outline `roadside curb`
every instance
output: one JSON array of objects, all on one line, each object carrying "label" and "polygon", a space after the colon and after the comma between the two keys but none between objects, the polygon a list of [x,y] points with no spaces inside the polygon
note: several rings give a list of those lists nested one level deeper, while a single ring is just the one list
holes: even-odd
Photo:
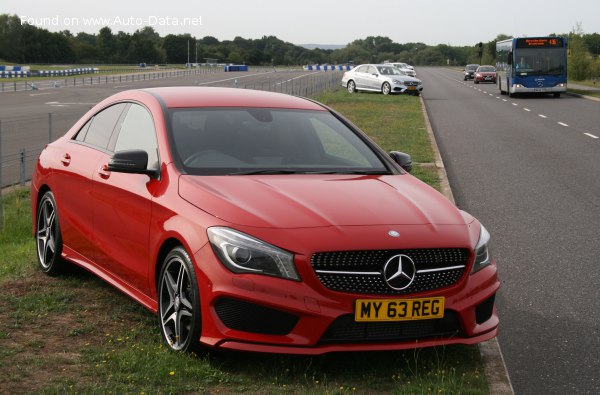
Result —
[{"label": "roadside curb", "polygon": [[586,99],[588,100],[600,102],[600,98],[592,96],[580,94],[572,92],[566,92],[566,94],[572,96]]},{"label": "roadside curb", "polygon": [[[478,344],[479,351],[484,364],[484,370],[489,386],[489,393],[492,395],[514,395],[514,390],[510,381],[507,369],[497,338],[495,338]],[[440,180],[440,188],[443,195],[454,204],[456,204],[453,195],[448,178],[438,146],[429,119],[423,98],[420,96],[421,105],[427,130],[435,156],[435,163]]]}]

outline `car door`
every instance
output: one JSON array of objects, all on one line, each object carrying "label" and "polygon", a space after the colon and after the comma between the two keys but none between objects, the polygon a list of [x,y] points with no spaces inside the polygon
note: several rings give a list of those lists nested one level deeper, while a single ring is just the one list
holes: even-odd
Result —
[{"label": "car door", "polygon": [[366,80],[366,85],[368,89],[375,90],[380,90],[381,86],[381,82],[379,78],[379,73],[376,67],[372,65],[369,65],[368,68],[365,78]]},{"label": "car door", "polygon": [[149,258],[148,243],[152,206],[152,195],[148,186],[157,180],[147,175],[112,172],[108,171],[108,164],[113,152],[132,149],[144,149],[148,154],[148,169],[156,170],[159,166],[156,133],[152,114],[143,106],[136,103],[130,103],[120,125],[116,129],[109,144],[109,152],[105,154],[99,163],[93,177],[93,220],[95,228],[95,256],[104,268],[122,281],[144,293],[148,293],[148,276]]},{"label": "car door", "polygon": [[366,74],[368,69],[368,65],[363,65],[359,67],[358,67],[355,73],[355,80],[357,88],[362,88],[362,89],[366,88]]},{"label": "car door", "polygon": [[82,256],[87,260],[93,260],[92,243],[94,232],[91,197],[92,193],[92,180],[97,164],[105,153],[113,130],[126,105],[115,105],[102,110],[90,118],[71,140],[59,149],[64,150],[59,153],[60,163],[55,166],[53,178],[54,182],[53,190],[59,211],[61,224],[61,230],[64,246]]}]

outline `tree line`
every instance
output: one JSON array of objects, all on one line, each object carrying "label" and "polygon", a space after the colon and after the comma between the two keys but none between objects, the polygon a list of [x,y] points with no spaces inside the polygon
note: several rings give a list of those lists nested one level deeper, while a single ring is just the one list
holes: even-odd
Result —
[{"label": "tree line", "polygon": [[[45,29],[22,23],[17,15],[1,14],[0,19],[0,61],[18,64],[136,64],[140,63],[155,64],[168,64],[203,63],[207,58],[218,59],[218,63],[228,63],[254,65],[344,64],[351,62],[355,64],[381,62],[385,60],[406,62],[410,64],[423,66],[446,65],[462,65],[470,63],[495,64],[495,42],[511,37],[500,34],[494,40],[470,46],[454,46],[443,44],[433,46],[422,43],[397,43],[387,37],[375,36],[355,40],[340,49],[309,49],[283,41],[274,36],[264,36],[259,39],[247,39],[240,37],[221,41],[211,36],[197,38],[187,34],[170,34],[162,37],[151,27],[144,27],[131,34],[120,31],[115,33],[108,27],[104,27],[96,34],[81,33],[74,34],[69,31],[51,32]],[[569,37],[570,64],[576,61],[577,77],[592,75],[600,76],[600,33],[584,34],[579,24],[571,32],[562,36]]]}]

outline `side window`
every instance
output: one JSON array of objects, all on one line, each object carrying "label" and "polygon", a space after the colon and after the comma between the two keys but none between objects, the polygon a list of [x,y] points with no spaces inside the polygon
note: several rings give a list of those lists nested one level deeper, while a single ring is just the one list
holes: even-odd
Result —
[{"label": "side window", "polygon": [[92,120],[88,120],[80,130],[75,137],[75,140],[78,141],[82,142],[84,141],[86,136]]},{"label": "side window", "polygon": [[364,65],[362,66],[360,66],[357,70],[357,72],[366,73],[368,69],[368,66]]},{"label": "side window", "polygon": [[377,69],[373,66],[369,66],[367,72],[370,74],[378,74],[378,73]]},{"label": "side window", "polygon": [[[107,149],[109,141],[115,127],[115,126],[127,104],[121,103],[109,107],[96,114],[91,120],[91,122],[83,139],[85,143],[99,147],[103,149]],[[79,140],[79,133],[76,139]],[[80,132],[80,133],[84,131],[85,127]]]},{"label": "side window", "polygon": [[143,107],[137,104],[132,104],[127,113],[121,126],[119,134],[116,140],[114,150],[115,152],[133,149],[140,149],[148,152],[148,169],[157,169],[159,165],[158,158],[156,134],[153,119],[149,112]]}]

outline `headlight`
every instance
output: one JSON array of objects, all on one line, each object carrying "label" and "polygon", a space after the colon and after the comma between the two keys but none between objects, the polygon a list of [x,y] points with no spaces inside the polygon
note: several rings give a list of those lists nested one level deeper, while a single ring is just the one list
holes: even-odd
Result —
[{"label": "headlight", "polygon": [[402,81],[400,81],[395,79],[391,81],[393,82],[392,83],[396,85],[402,85]]},{"label": "headlight", "polygon": [[489,250],[488,246],[490,239],[490,234],[482,224],[480,232],[479,240],[474,250],[475,256],[475,260],[471,274],[475,273],[491,263],[492,259]]},{"label": "headlight", "polygon": [[212,227],[207,230],[208,237],[214,251],[221,262],[230,270],[235,273],[252,273],[261,274],[284,278],[299,281],[300,279],[296,271],[293,261],[293,254],[245,234],[229,228],[221,227]]}]

